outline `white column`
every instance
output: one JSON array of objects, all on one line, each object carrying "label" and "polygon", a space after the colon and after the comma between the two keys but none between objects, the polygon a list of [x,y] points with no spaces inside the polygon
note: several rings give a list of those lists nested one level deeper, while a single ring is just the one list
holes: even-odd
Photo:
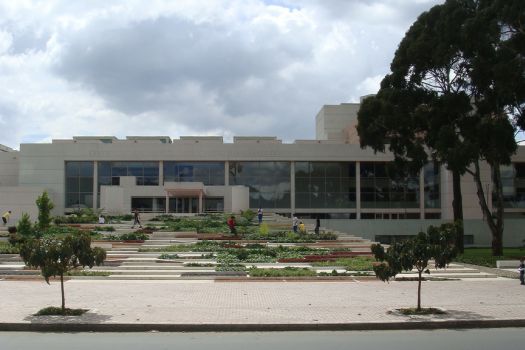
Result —
[{"label": "white column", "polygon": [[97,209],[98,207],[98,162],[96,161],[94,161],[93,170],[93,206],[92,204],[93,209]]},{"label": "white column", "polygon": [[163,164],[163,161],[159,161],[159,185],[162,186],[163,186],[164,182]]},{"label": "white column", "polygon": [[169,212],[169,195],[167,191],[166,194],[165,209],[165,213],[168,214]]},{"label": "white column", "polygon": [[203,196],[202,192],[203,191],[199,192],[199,200],[198,209],[198,213],[203,213]]},{"label": "white column", "polygon": [[225,186],[229,186],[229,161],[225,161],[224,166],[224,171],[225,177],[224,182]]},{"label": "white column", "polygon": [[296,194],[295,187],[295,162],[293,161],[291,161],[290,172],[291,182],[290,201],[291,199],[290,205],[291,203],[291,212],[294,213],[295,211],[295,192]]}]

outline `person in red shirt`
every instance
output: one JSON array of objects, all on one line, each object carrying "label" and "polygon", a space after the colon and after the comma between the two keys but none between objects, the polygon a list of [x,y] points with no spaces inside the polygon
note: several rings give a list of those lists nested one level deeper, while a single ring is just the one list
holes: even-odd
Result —
[{"label": "person in red shirt", "polygon": [[236,230],[235,225],[236,225],[235,220],[235,218],[236,217],[232,216],[227,220],[227,224],[230,230],[231,235],[232,234],[236,234]]}]

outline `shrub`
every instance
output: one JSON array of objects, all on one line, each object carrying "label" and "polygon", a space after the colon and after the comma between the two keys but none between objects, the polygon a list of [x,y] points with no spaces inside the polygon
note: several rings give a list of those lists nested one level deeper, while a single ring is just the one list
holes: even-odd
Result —
[{"label": "shrub", "polygon": [[95,226],[94,229],[95,231],[99,231],[114,232],[116,229],[112,226]]},{"label": "shrub", "polygon": [[47,307],[38,311],[35,315],[36,316],[51,316],[55,315],[66,316],[80,316],[89,310],[83,309],[76,309],[64,308],[64,309],[57,307]]},{"label": "shrub", "polygon": [[17,227],[13,226],[9,226],[8,228],[8,232],[9,234],[13,234],[17,233]]},{"label": "shrub", "polygon": [[316,272],[308,268],[284,267],[286,268],[272,268],[262,269],[254,267],[254,268],[249,269],[249,273],[250,277],[291,277],[316,276]]},{"label": "shrub", "polygon": [[22,216],[17,225],[17,232],[21,235],[25,237],[29,237],[34,235],[34,232],[31,221],[30,222],[30,217],[27,213],[23,213]]},{"label": "shrub", "polygon": [[253,211],[254,210],[248,209],[244,211],[241,211],[241,217],[245,219],[249,222],[251,222],[253,220],[256,215],[257,214]]},{"label": "shrub", "polygon": [[178,259],[179,258],[178,254],[170,254],[164,253],[159,256],[159,259],[168,260]]},{"label": "shrub", "polygon": [[41,196],[36,199],[36,203],[39,212],[38,217],[38,225],[40,229],[44,229],[50,226],[51,220],[51,211],[54,207],[54,205],[50,199],[48,195],[47,191],[44,191]]}]

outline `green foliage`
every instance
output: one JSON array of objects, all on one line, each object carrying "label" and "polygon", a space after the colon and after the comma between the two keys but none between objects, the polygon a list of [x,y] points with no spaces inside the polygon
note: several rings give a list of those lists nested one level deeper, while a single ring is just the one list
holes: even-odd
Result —
[{"label": "green foliage", "polygon": [[179,259],[179,255],[177,254],[173,254],[163,253],[157,258],[167,260]]},{"label": "green foliage", "polygon": [[19,254],[19,248],[15,245],[9,244],[5,242],[0,242],[0,254]]},{"label": "green foliage", "polygon": [[340,266],[344,268],[349,271],[373,271],[373,266],[374,258],[368,257],[356,256],[358,257],[345,258],[341,258],[334,261],[329,261],[313,262],[312,265],[315,266]]},{"label": "green foliage", "polygon": [[253,267],[249,269],[249,273],[250,277],[308,277],[317,275],[315,271],[308,268],[284,267],[286,268],[266,268],[262,269]]},{"label": "green foliage", "polygon": [[110,275],[111,274],[107,271],[98,271],[80,270],[72,270],[67,272],[65,275],[68,276],[75,276],[90,277],[99,276],[106,277]]},{"label": "green foliage", "polygon": [[[525,129],[525,36],[523,29],[524,1],[520,0],[479,1],[475,0],[453,1],[449,0],[420,15],[401,41],[391,64],[391,72],[382,80],[380,89],[375,97],[365,99],[358,113],[358,131],[362,147],[370,146],[376,151],[384,152],[387,147],[394,154],[396,162],[403,165],[411,172],[417,172],[430,158],[446,165],[454,174],[454,203],[461,204],[460,175],[467,172],[474,176],[479,202],[492,235],[493,255],[501,255],[502,246],[504,201],[500,165],[510,164],[512,155],[518,150],[515,135]],[[486,201],[485,187],[481,180],[480,161],[487,162],[493,170],[493,211]],[[454,207],[454,220],[462,220],[461,207]],[[461,246],[461,235],[456,245]]]},{"label": "green foliage", "polygon": [[24,242],[20,247],[20,255],[24,261],[28,266],[40,269],[43,277],[48,284],[50,277],[60,276],[62,296],[62,310],[65,310],[65,301],[63,283],[63,276],[68,272],[79,267],[93,266],[102,264],[106,257],[106,252],[102,249],[97,247],[91,248],[91,239],[89,235],[85,234],[68,235],[60,239],[54,238],[34,239],[30,239]]},{"label": "green foliage", "polygon": [[457,256],[454,261],[470,264],[495,268],[497,260],[519,260],[520,257],[524,255],[523,248],[503,248],[503,256],[493,256],[491,249],[487,248],[466,248],[463,254]]},{"label": "green foliage", "polygon": [[41,196],[36,199],[36,203],[39,212],[38,217],[38,226],[40,229],[44,229],[48,228],[51,222],[51,210],[55,207],[48,195],[47,191],[44,191]]},{"label": "green foliage", "polygon": [[422,275],[423,272],[430,273],[428,266],[429,261],[433,258],[435,268],[443,268],[447,266],[457,254],[457,250],[454,245],[457,228],[456,224],[444,224],[439,227],[429,226],[427,233],[421,232],[413,238],[398,242],[394,242],[386,252],[381,244],[373,244],[370,249],[378,262],[373,268],[377,278],[383,281],[387,281],[403,271],[410,271],[415,268],[418,272],[418,303],[417,308],[421,310],[420,295]]},{"label": "green foliage", "polygon": [[73,309],[67,308],[51,307],[47,307],[38,311],[35,315],[36,316],[80,316],[87,312],[89,310],[83,309]]},{"label": "green foliage", "polygon": [[269,228],[267,223],[262,223],[259,227],[259,232],[260,236],[265,237],[267,237],[269,233]]},{"label": "green foliage", "polygon": [[99,231],[114,232],[116,229],[112,226],[95,226],[94,229],[95,231]]},{"label": "green foliage", "polygon": [[245,265],[241,264],[231,263],[232,264],[224,263],[222,264],[218,264],[215,269],[215,271],[219,272],[232,271],[246,271],[246,269]]},{"label": "green foliage", "polygon": [[103,236],[104,241],[105,240],[120,241],[139,241],[148,240],[149,238],[150,237],[146,234],[137,232],[131,232],[119,235],[114,235],[114,234]]},{"label": "green foliage", "polygon": [[24,237],[30,237],[34,235],[34,231],[33,228],[32,223],[31,223],[29,214],[25,213],[23,213],[17,225],[17,232]]},{"label": "green foliage", "polygon": [[256,214],[257,213],[250,209],[248,209],[246,210],[241,212],[241,217],[245,219],[249,222],[250,222],[255,218]]},{"label": "green foliage", "polygon": [[[64,216],[57,216],[54,218],[54,222],[56,225],[67,224],[73,224],[94,223],[98,223],[98,218],[101,213],[101,210],[94,210],[91,208],[83,208],[71,214]],[[107,217],[108,221],[109,223],[109,217]]]}]

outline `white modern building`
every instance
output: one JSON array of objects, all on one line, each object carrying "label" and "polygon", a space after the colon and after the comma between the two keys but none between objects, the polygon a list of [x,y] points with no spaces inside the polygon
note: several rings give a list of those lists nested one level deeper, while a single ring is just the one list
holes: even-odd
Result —
[{"label": "white modern building", "polygon": [[[43,144],[21,144],[18,151],[0,145],[0,211],[12,210],[14,222],[25,212],[36,218],[35,198],[46,189],[55,204],[54,214],[63,214],[83,208],[103,209],[108,214],[128,213],[134,208],[144,212],[169,213],[237,212],[249,208],[289,215],[293,213],[306,220],[320,217],[323,226],[386,242],[392,237],[415,234],[428,226],[452,219],[452,176],[442,167],[430,163],[415,177],[404,178],[397,175],[391,166],[392,154],[376,154],[370,149],[361,150],[356,130],[358,104],[324,105],[316,117],[316,139],[284,143],[274,137],[234,137],[233,143],[225,143],[222,137],[182,137],[173,140],[168,136],[151,137],[131,136],[124,139],[108,136],[75,137]],[[521,245],[525,235],[521,232],[525,219],[525,149],[521,146],[513,159],[514,164],[503,170],[506,213],[504,241],[506,245]],[[490,245],[490,234],[479,207],[475,186],[469,174],[462,179],[463,203],[467,244]],[[491,204],[490,168],[485,167],[483,181]]]}]

